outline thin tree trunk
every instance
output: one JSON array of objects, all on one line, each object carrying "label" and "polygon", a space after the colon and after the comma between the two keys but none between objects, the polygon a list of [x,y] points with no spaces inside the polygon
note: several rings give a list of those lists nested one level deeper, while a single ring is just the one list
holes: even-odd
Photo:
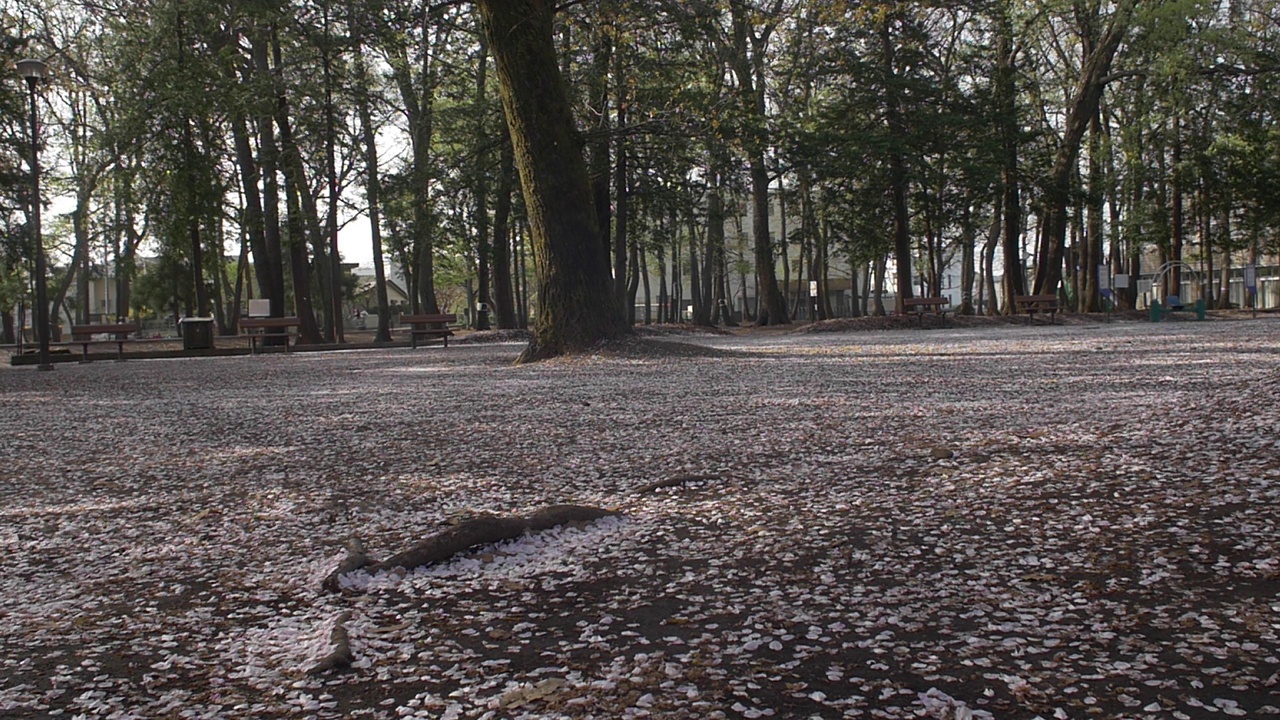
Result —
[{"label": "thin tree trunk", "polygon": [[1170,215],[1171,231],[1170,254],[1167,260],[1176,263],[1166,276],[1168,280],[1164,297],[1181,296],[1181,278],[1185,227],[1184,220],[1183,190],[1181,169],[1182,161],[1181,114],[1174,114],[1173,122],[1172,166],[1170,176]]},{"label": "thin tree trunk", "polygon": [[872,314],[876,316],[886,316],[886,309],[883,302],[883,295],[886,272],[886,259],[883,255],[875,260],[874,268],[875,278],[874,286]]},{"label": "thin tree trunk", "polygon": [[702,299],[704,294],[701,285],[700,265],[697,250],[697,241],[695,225],[696,221],[691,214],[688,219],[688,235],[689,239],[688,246],[689,250],[688,254],[690,285],[690,295],[693,302],[693,323],[699,325],[710,325],[710,309],[703,304]]},{"label": "thin tree trunk", "polygon": [[627,144],[626,132],[628,103],[626,83],[623,79],[623,67],[621,53],[619,48],[613,55],[616,84],[616,124],[618,130],[615,143],[614,174],[615,211],[613,221],[614,225],[613,242],[613,280],[614,290],[629,326],[635,324],[634,296],[629,292],[628,276],[629,231],[629,194]]},{"label": "thin tree trunk", "polygon": [[509,136],[503,130],[501,140],[497,193],[495,204],[493,236],[493,278],[496,318],[499,329],[513,329],[517,327],[515,294],[512,285],[512,262],[510,225],[512,192],[514,183],[514,159]]},{"label": "thin tree trunk", "polygon": [[651,290],[647,262],[647,253],[643,251],[639,251],[639,263],[640,261],[639,274],[642,282],[644,297],[644,324],[648,325],[652,324],[651,299]]},{"label": "thin tree trunk", "polygon": [[298,188],[295,182],[286,180],[285,186],[287,207],[288,245],[296,313],[299,320],[299,343],[320,344],[323,339],[312,307],[310,267],[306,252],[305,233]]},{"label": "thin tree trunk", "polygon": [[[484,123],[484,115],[482,111],[478,116],[476,132],[476,161],[482,170],[476,174],[475,187],[475,223],[477,235],[477,275],[479,304],[473,306],[475,313],[474,328],[479,331],[490,330],[488,303],[490,299],[490,255],[488,177],[487,147],[489,140]],[[475,99],[477,107],[483,109],[487,92],[488,47],[482,37],[477,65]]]},{"label": "thin tree trunk", "polygon": [[[668,300],[667,273],[664,244],[660,241],[656,244],[655,252],[659,275],[658,302],[658,312],[657,323],[662,324],[670,322]],[[665,227],[659,226],[660,237],[666,237]]]},{"label": "thin tree trunk", "polygon": [[[1004,203],[1003,189],[1001,194],[996,198],[992,215],[992,221],[983,250],[983,276],[981,280],[985,287],[983,307],[984,315],[993,316],[999,314],[999,305],[997,301],[997,294],[994,270],[994,262],[997,246],[1000,245],[1005,221],[1008,216],[1003,213]],[[1006,284],[1006,293],[1010,284]]]}]

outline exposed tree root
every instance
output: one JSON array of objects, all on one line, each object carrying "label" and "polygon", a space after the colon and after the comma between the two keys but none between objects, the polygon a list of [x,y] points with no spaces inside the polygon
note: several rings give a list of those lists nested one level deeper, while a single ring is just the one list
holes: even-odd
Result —
[{"label": "exposed tree root", "polygon": [[374,562],[366,553],[363,543],[357,538],[352,538],[348,543],[348,556],[322,581],[322,589],[331,592],[337,592],[341,589],[340,578],[346,574],[367,566]]},{"label": "exposed tree root", "polygon": [[670,488],[682,486],[692,482],[697,482],[719,480],[724,480],[722,476],[717,475],[695,474],[681,474],[672,477],[651,482],[637,488],[635,492],[638,494],[650,493],[660,489]]},{"label": "exposed tree root", "polygon": [[329,640],[330,652],[321,658],[310,668],[306,671],[308,675],[317,675],[332,669],[349,667],[353,660],[349,636],[345,626],[350,618],[350,612],[343,612],[337,617],[331,630]]},{"label": "exposed tree root", "polygon": [[528,532],[541,532],[560,525],[591,522],[605,517],[616,516],[617,512],[594,507],[574,505],[548,506],[526,516],[499,516],[487,515],[471,518],[431,536],[409,549],[392,556],[381,562],[371,562],[362,552],[349,554],[347,558],[324,582],[324,588],[333,591],[340,589],[340,576],[358,569],[363,569],[371,574],[382,572],[406,573],[419,567],[448,560],[454,556],[475,547],[515,539]]}]

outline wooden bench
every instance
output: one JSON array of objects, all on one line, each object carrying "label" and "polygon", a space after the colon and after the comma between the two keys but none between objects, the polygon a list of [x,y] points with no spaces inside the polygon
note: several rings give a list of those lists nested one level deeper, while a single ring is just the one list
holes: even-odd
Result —
[{"label": "wooden bench", "polygon": [[923,297],[921,298],[908,298],[903,300],[903,314],[916,314],[922,328],[924,314],[930,314],[940,317],[944,323],[948,305],[950,301],[948,297]]},{"label": "wooden bench", "polygon": [[[88,351],[89,345],[100,344],[115,344],[117,348],[117,361],[124,361],[123,346],[127,343],[137,342],[138,338],[132,339],[127,336],[137,334],[140,328],[136,323],[107,323],[101,324],[72,325],[71,330],[72,341],[57,344],[70,345],[80,345],[82,349],[82,363],[89,362]],[[95,335],[111,335],[106,339],[94,339]]]},{"label": "wooden bench", "polygon": [[1048,313],[1050,317],[1050,324],[1054,324],[1054,318],[1058,309],[1058,297],[1054,294],[1042,294],[1040,295],[1017,295],[1014,299],[1016,314],[1027,313],[1030,320],[1034,320],[1034,316],[1037,312]]},{"label": "wooden bench", "polygon": [[242,334],[249,338],[251,354],[256,354],[259,340],[263,340],[271,338],[284,338],[285,353],[289,351],[289,339],[292,335],[290,328],[300,328],[300,319],[296,317],[252,317],[239,319],[238,326]]},{"label": "wooden bench", "polygon": [[456,314],[419,314],[417,315],[401,315],[400,321],[405,327],[398,329],[402,332],[406,332],[410,335],[412,348],[417,349],[419,338],[434,339],[438,338],[443,340],[444,347],[447,347],[449,337],[453,336],[453,331],[446,326],[457,321]]}]

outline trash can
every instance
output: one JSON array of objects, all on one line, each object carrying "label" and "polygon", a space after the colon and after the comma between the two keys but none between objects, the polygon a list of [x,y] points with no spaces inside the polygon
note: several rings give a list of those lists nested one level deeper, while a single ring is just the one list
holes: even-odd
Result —
[{"label": "trash can", "polygon": [[180,320],[180,333],[183,339],[183,350],[189,350],[213,349],[213,329],[214,317],[187,317]]}]

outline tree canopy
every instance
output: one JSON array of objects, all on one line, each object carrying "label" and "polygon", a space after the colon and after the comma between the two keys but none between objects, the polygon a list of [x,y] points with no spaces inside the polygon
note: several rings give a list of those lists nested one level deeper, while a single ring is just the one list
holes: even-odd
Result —
[{"label": "tree canopy", "polygon": [[[1006,312],[1012,294],[1057,291],[1080,311],[1101,307],[1094,266],[1141,275],[1157,260],[1186,261],[1221,270],[1276,251],[1280,159],[1275,150],[1280,30],[1267,3],[1133,0],[830,3],[823,0],[757,0],[520,2],[539,21],[542,103],[563,87],[563,108],[525,111],[514,75],[534,72],[534,55],[510,33],[492,34],[498,4],[375,0],[89,1],[13,0],[2,8],[6,65],[22,54],[48,58],[56,79],[43,93],[51,196],[65,199],[68,232],[46,238],[57,273],[55,312],[89,315],[89,277],[105,274],[116,279],[114,314],[138,313],[129,293],[143,256],[162,258],[179,313],[214,313],[231,332],[246,296],[270,298],[273,314],[298,314],[308,341],[342,341],[345,291],[337,238],[346,228],[367,227],[378,266],[379,339],[387,339],[386,261],[406,292],[410,310],[462,309],[475,327],[536,327],[531,358],[575,350],[640,321],[788,323],[797,317],[884,311],[881,299],[942,294],[958,266],[966,311]],[[28,282],[21,84],[13,73],[0,87],[1,302],[10,315]],[[822,284],[821,301],[808,307],[808,281]],[[1225,303],[1224,280],[1209,297]],[[845,305],[831,304],[839,281]]]}]

